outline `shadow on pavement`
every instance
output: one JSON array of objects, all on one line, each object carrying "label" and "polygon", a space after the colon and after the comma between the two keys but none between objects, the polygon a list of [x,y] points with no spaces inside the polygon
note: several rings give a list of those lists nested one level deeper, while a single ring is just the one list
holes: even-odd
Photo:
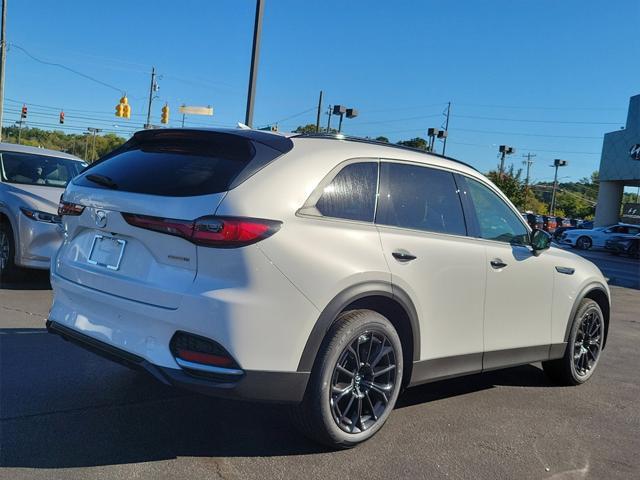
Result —
[{"label": "shadow on pavement", "polygon": [[15,290],[50,290],[51,286],[49,278],[49,271],[44,270],[24,269],[20,269],[13,279],[0,278],[0,289]]},{"label": "shadow on pavement", "polygon": [[[303,438],[290,424],[286,407],[220,400],[165,387],[149,377],[104,360],[40,329],[1,329],[0,337],[0,467],[62,468],[122,464],[163,460],[186,456],[209,457],[302,455],[323,452],[327,450]],[[434,383],[408,390],[401,397],[397,408],[465,394],[499,385],[532,386],[548,386],[543,374],[537,367],[525,366],[505,371]]]}]

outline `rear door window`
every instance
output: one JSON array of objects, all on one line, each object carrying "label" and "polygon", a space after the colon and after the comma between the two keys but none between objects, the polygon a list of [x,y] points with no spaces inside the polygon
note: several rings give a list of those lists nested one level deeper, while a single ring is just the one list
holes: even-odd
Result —
[{"label": "rear door window", "polygon": [[373,222],[375,210],[378,169],[378,162],[360,162],[347,165],[324,187],[315,207],[321,215],[329,217],[369,222]]},{"label": "rear door window", "polygon": [[383,162],[381,166],[380,179],[380,191],[378,209],[376,220],[377,224],[434,232],[458,235],[466,235],[466,229],[460,196],[452,173],[439,169],[400,163]]}]

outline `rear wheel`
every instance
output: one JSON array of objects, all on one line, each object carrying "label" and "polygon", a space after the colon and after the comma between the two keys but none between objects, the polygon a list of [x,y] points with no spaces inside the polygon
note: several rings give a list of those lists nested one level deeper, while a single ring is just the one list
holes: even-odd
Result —
[{"label": "rear wheel", "polygon": [[603,345],[605,328],[603,312],[593,299],[585,298],[581,302],[574,317],[564,358],[541,363],[545,372],[554,382],[563,385],[578,385],[586,382],[592,376],[599,361]]},{"label": "rear wheel", "polygon": [[630,257],[635,258],[640,258],[640,253],[639,244],[640,242],[632,242],[627,251],[627,253]]},{"label": "rear wheel", "polygon": [[401,342],[393,325],[384,316],[369,310],[354,310],[342,314],[329,331],[318,355],[303,402],[292,409],[293,421],[304,435],[316,441],[335,448],[350,448],[372,437],[383,425],[394,407],[401,387],[403,370]]},{"label": "rear wheel", "polygon": [[7,222],[0,222],[0,281],[5,281],[11,279],[16,275],[15,256],[15,248],[13,234],[11,227]]},{"label": "rear wheel", "polygon": [[581,249],[586,250],[590,249],[592,245],[592,241],[590,237],[586,236],[582,236],[577,239],[576,244],[577,248]]}]

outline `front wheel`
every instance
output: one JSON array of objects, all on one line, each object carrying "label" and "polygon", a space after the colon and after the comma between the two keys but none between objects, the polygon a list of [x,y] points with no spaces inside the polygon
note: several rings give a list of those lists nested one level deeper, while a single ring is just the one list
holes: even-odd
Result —
[{"label": "front wheel", "polygon": [[0,225],[0,281],[12,279],[16,274],[16,267],[14,262],[15,254],[15,248],[12,229],[8,223],[2,222]]},{"label": "front wheel", "polygon": [[589,380],[593,374],[599,362],[604,342],[605,326],[602,310],[594,300],[585,297],[581,302],[574,317],[565,354],[562,359],[542,362],[544,372],[555,382],[562,385],[579,385]]},{"label": "front wheel", "polygon": [[578,249],[587,250],[591,248],[592,246],[592,241],[590,237],[586,236],[582,236],[577,239],[576,244],[576,245]]},{"label": "front wheel", "polygon": [[403,371],[403,358],[401,342],[393,325],[383,316],[371,310],[354,310],[341,314],[329,331],[319,351],[303,402],[293,408],[292,415],[295,424],[304,435],[314,440],[334,448],[350,448],[372,437],[383,425],[394,407],[401,388]]}]

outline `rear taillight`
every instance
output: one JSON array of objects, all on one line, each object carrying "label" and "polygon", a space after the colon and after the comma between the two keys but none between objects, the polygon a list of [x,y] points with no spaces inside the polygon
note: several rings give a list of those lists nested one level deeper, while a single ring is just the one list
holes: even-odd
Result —
[{"label": "rear taillight", "polygon": [[72,216],[77,216],[81,215],[85,207],[81,205],[70,202],[66,202],[61,199],[58,208],[58,215],[61,216],[67,215]]},{"label": "rear taillight", "polygon": [[192,221],[123,213],[123,217],[127,223],[134,226],[184,238],[198,245],[223,248],[231,248],[249,245],[264,239],[274,234],[281,227],[281,222],[270,220],[251,218],[225,217],[216,217],[210,216],[202,217]]}]

